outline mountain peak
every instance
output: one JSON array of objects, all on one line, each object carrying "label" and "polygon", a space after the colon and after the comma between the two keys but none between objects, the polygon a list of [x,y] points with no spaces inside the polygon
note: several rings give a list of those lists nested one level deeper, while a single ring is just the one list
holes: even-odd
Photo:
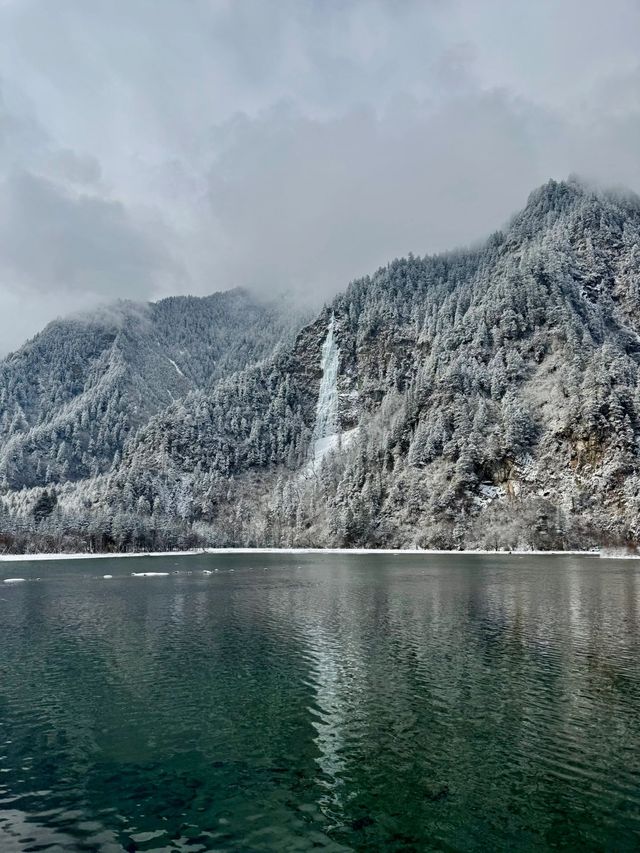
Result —
[{"label": "mountain peak", "polygon": [[543,232],[559,220],[582,219],[587,221],[590,230],[598,231],[604,218],[615,228],[619,228],[626,219],[633,219],[637,225],[640,220],[640,197],[626,188],[606,187],[598,186],[573,174],[566,180],[558,181],[551,179],[536,189],[529,195],[525,207],[512,218],[506,231],[515,239],[527,238]]},{"label": "mountain peak", "polygon": [[[0,489],[5,492],[0,501],[19,547],[26,522],[41,539],[61,528],[81,546],[87,525],[98,519],[94,548],[173,547],[176,541],[218,545],[372,545],[447,548],[474,547],[588,548],[608,541],[640,541],[636,510],[639,496],[640,376],[640,200],[631,193],[601,189],[573,177],[549,181],[533,192],[501,241],[445,255],[398,260],[353,284],[289,343],[282,342],[283,312],[276,306],[251,308],[240,290],[203,298],[177,297],[152,304],[148,324],[131,323],[112,345],[81,326],[76,334],[42,336],[38,347],[0,368]],[[57,489],[58,504],[46,520],[35,506],[44,486]],[[319,441],[330,441],[331,451],[319,462],[315,454]],[[321,422],[325,400],[332,404],[329,428]]]}]

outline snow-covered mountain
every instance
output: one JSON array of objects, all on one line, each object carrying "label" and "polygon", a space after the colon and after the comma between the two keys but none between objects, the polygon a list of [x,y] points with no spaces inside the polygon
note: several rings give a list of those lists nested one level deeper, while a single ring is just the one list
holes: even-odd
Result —
[{"label": "snow-covered mountain", "polygon": [[137,429],[174,400],[184,398],[191,391],[213,387],[218,379],[270,354],[295,320],[274,307],[262,304],[240,289],[203,298],[175,297],[148,304],[123,302],[89,314],[55,321],[15,353],[0,362],[0,479],[5,490],[83,479],[111,469],[118,461],[126,441]]},{"label": "snow-covered mountain", "polygon": [[[551,182],[533,193],[523,211],[482,246],[432,257],[400,259],[349,286],[286,346],[223,375],[205,369],[196,382],[176,348],[167,350],[177,382],[180,371],[193,382],[188,395],[171,392],[175,400],[130,426],[121,443],[121,456],[72,482],[31,489],[18,494],[19,474],[8,480],[4,502],[8,547],[23,547],[37,540],[49,547],[144,548],[194,544],[245,545],[369,545],[437,547],[578,547],[639,540],[640,439],[640,199],[630,194],[594,191],[574,181]],[[25,455],[32,467],[49,446],[45,441]],[[113,398],[116,413],[128,412],[128,400]],[[163,374],[155,386],[154,399],[169,387]]]}]

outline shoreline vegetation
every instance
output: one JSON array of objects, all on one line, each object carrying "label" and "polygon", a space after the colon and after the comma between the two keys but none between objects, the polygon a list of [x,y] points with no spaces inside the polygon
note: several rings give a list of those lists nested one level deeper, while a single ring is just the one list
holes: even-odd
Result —
[{"label": "shoreline vegetation", "polygon": [[309,554],[371,555],[380,554],[402,556],[428,556],[433,555],[472,556],[577,556],[612,559],[640,559],[640,554],[621,549],[551,550],[503,549],[499,550],[477,549],[459,550],[441,549],[325,548],[206,548],[170,551],[98,552],[11,554],[0,554],[0,562],[25,562],[58,561],[85,559],[160,557],[244,554]]}]

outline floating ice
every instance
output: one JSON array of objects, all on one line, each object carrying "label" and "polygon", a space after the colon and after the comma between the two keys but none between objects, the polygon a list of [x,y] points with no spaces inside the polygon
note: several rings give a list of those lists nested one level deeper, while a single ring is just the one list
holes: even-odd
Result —
[{"label": "floating ice", "polygon": [[134,572],[130,574],[134,577],[164,577],[169,576],[169,572],[142,572],[136,573]]}]

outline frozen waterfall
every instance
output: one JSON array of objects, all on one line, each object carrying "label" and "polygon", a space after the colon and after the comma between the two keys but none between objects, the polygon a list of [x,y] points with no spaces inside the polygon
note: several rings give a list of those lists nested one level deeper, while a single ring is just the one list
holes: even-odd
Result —
[{"label": "frozen waterfall", "polygon": [[338,398],[337,381],[340,351],[335,342],[334,333],[335,320],[333,314],[328,325],[327,335],[322,347],[321,362],[322,373],[316,410],[316,418],[313,436],[314,446],[317,447],[318,443],[335,435],[339,432]]},{"label": "frozen waterfall", "polygon": [[337,383],[340,353],[334,337],[335,320],[333,314],[328,325],[326,338],[322,347],[321,358],[322,375],[316,408],[316,419],[312,439],[310,459],[307,465],[302,469],[301,476],[305,478],[315,476],[323,459],[329,451],[348,445],[358,432],[357,426],[343,434],[340,429],[339,408],[339,400]]}]

